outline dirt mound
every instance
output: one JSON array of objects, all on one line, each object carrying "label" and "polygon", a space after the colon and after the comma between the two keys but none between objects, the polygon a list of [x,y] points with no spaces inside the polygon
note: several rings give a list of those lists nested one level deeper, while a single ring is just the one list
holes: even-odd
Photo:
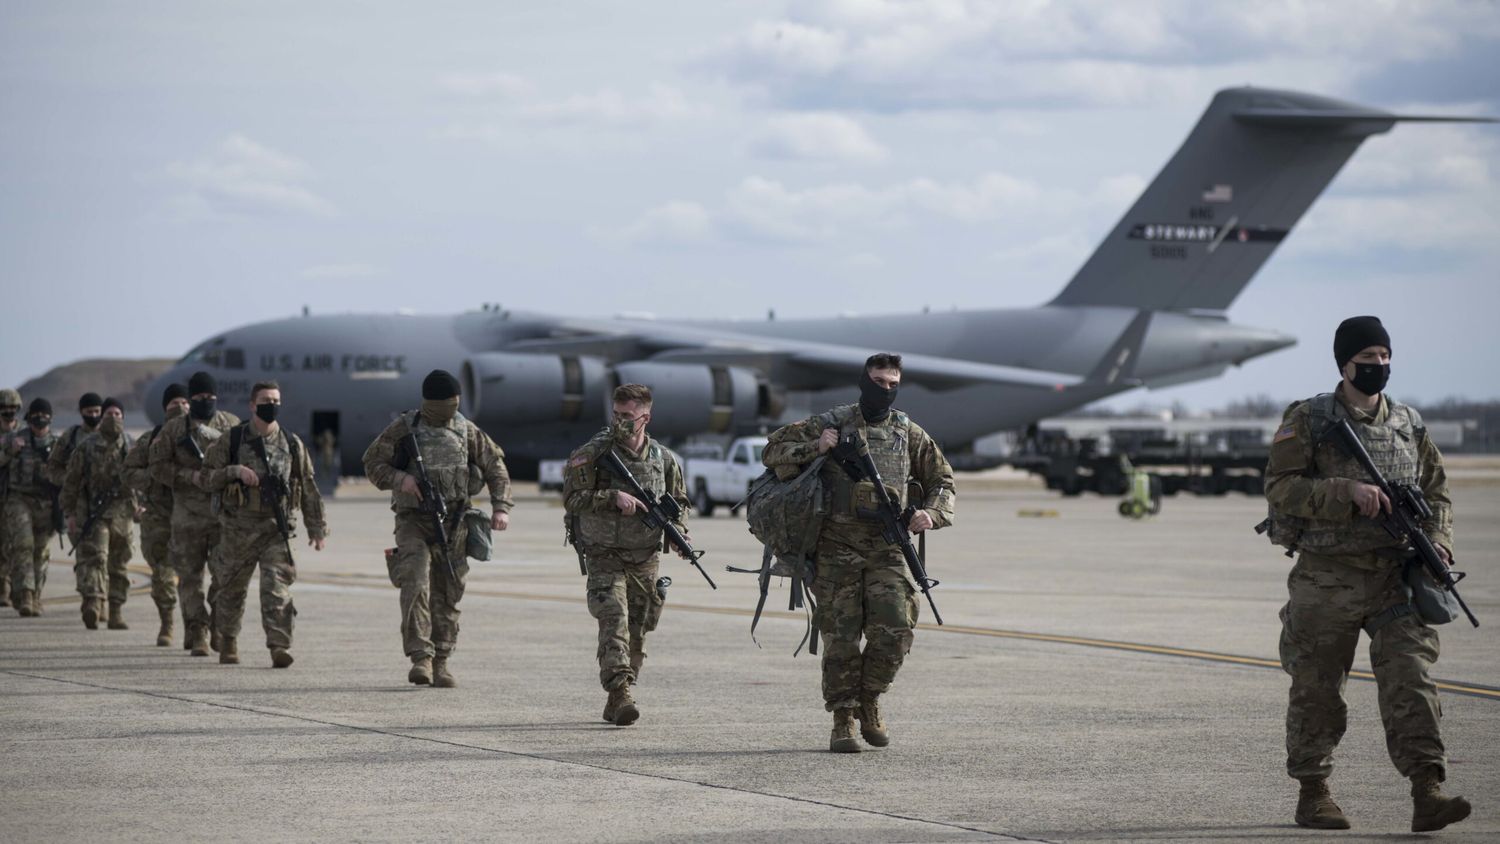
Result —
[{"label": "dirt mound", "polygon": [[118,399],[128,413],[139,413],[146,405],[145,391],[153,380],[173,365],[173,359],[86,359],[55,367],[42,375],[28,380],[17,388],[23,397],[23,407],[36,397],[46,398],[52,403],[56,419],[66,421],[75,416],[78,398],[85,393],[93,391],[103,397],[112,396]]}]

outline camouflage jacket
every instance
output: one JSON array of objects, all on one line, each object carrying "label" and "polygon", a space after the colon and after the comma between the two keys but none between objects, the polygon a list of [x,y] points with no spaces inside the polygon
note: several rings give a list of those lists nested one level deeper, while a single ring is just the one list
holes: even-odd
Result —
[{"label": "camouflage jacket", "polygon": [[[274,510],[266,501],[260,487],[248,487],[240,481],[239,466],[249,467],[262,481],[272,474],[286,481],[288,493],[282,502],[290,530],[295,531],[296,515],[299,509],[311,540],[327,538],[328,532],[323,502],[316,484],[314,468],[305,446],[298,437],[280,427],[263,437],[257,433],[252,422],[239,426],[241,440],[237,454],[230,454],[233,430],[215,441],[208,452],[205,463],[205,485],[209,491],[222,495],[221,519],[237,522],[274,524]],[[266,460],[262,459],[256,446],[257,439],[264,442]],[[292,465],[295,450],[297,465]]]},{"label": "camouflage jacket", "polygon": [[[783,427],[772,433],[762,456],[762,462],[784,480],[792,478],[818,456],[817,443],[824,429],[851,426],[866,434],[867,439],[876,439],[874,429],[905,428],[900,437],[906,441],[909,478],[881,477],[887,486],[893,487],[898,499],[905,494],[906,482],[915,479],[921,486],[924,495],[920,505],[931,516],[935,529],[953,525],[955,514],[956,492],[952,469],[938,446],[922,428],[899,411],[891,410],[886,419],[872,425],[864,420],[857,405],[845,405]],[[840,525],[837,529],[861,533],[880,532],[877,523]],[[843,472],[831,463],[825,463],[823,471],[833,489],[843,481],[835,475]],[[896,431],[879,431],[881,435]]]},{"label": "camouflage jacket", "polygon": [[137,503],[146,508],[146,518],[170,519],[172,507],[172,492],[170,488],[156,481],[149,472],[150,448],[155,436],[162,430],[158,427],[141,435],[135,441],[126,457],[124,467],[126,482],[136,494]]},{"label": "camouflage jacket", "polygon": [[84,440],[93,433],[84,429],[82,424],[72,426],[59,437],[46,464],[44,475],[50,482],[59,487],[63,486],[69,463],[74,452]]},{"label": "camouflage jacket", "polygon": [[91,514],[94,498],[114,489],[114,496],[105,515],[134,515],[135,496],[127,481],[124,464],[131,447],[131,439],[123,433],[114,440],[106,439],[101,433],[84,434],[73,451],[65,470],[60,501],[65,516],[81,526]]},{"label": "camouflage jacket", "polygon": [[646,527],[638,514],[625,515],[617,508],[617,492],[630,492],[627,483],[599,466],[599,460],[611,447],[615,448],[637,481],[650,492],[659,495],[665,494],[676,500],[683,509],[683,517],[673,524],[686,534],[686,519],[690,504],[680,463],[672,452],[647,435],[640,453],[633,453],[615,442],[611,428],[605,428],[571,454],[564,471],[564,506],[576,526],[574,539],[591,551],[643,552],[660,548],[663,541],[662,531]]},{"label": "camouflage jacket", "polygon": [[[1269,505],[1279,513],[1307,520],[1310,525],[1339,528],[1353,534],[1356,530],[1383,538],[1392,547],[1396,542],[1357,522],[1361,518],[1352,500],[1355,484],[1368,482],[1357,465],[1343,455],[1328,436],[1315,443],[1310,421],[1311,402],[1301,401],[1289,407],[1271,445],[1265,480],[1265,492]],[[1374,414],[1366,413],[1345,403],[1342,386],[1334,391],[1337,410],[1349,419],[1357,433],[1367,426],[1386,426],[1394,412],[1410,415],[1415,438],[1415,481],[1433,509],[1434,518],[1424,525],[1433,542],[1452,550],[1452,508],[1442,458],[1415,412],[1382,396]],[[1377,568],[1390,565],[1389,559],[1384,560],[1362,544],[1348,553],[1323,554],[1352,565]]]},{"label": "camouflage jacket", "polygon": [[[488,488],[493,511],[508,513],[512,510],[511,485],[502,449],[476,425],[461,414],[456,414],[446,427],[462,431],[465,437],[470,473],[469,494],[477,494],[480,489]],[[399,490],[409,472],[397,466],[402,442],[412,430],[412,423],[420,411],[409,411],[399,415],[367,448],[362,459],[367,478],[379,489],[392,492],[392,511],[413,510],[412,504]]]},{"label": "camouflage jacket", "polygon": [[206,487],[206,477],[201,471],[204,465],[185,441],[190,432],[193,440],[206,456],[213,443],[241,421],[234,414],[224,411],[217,411],[211,420],[200,422],[184,414],[168,419],[152,442],[149,453],[148,470],[151,478],[172,490],[174,506],[182,506],[200,516],[209,516],[209,493]]},{"label": "camouflage jacket", "polygon": [[[39,439],[33,436],[29,427],[22,426],[0,438],[0,472],[4,472],[7,494],[17,494],[40,498],[50,497],[55,488],[44,474],[47,459],[44,455],[56,446],[57,436],[50,432]],[[22,445],[18,450],[12,447],[17,441]]]}]

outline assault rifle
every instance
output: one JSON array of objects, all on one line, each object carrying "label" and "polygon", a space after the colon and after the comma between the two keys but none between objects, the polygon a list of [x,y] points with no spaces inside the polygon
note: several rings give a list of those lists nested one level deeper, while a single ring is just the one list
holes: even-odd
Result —
[{"label": "assault rifle", "polygon": [[1391,509],[1388,513],[1382,508],[1375,520],[1392,538],[1409,543],[1433,580],[1452,595],[1474,627],[1479,627],[1479,622],[1457,591],[1456,584],[1466,575],[1460,571],[1456,573],[1444,562],[1422,527],[1422,522],[1433,518],[1433,512],[1419,487],[1402,483],[1392,484],[1383,477],[1347,420],[1340,418],[1331,429],[1348,453],[1358,461],[1374,484],[1390,502]]},{"label": "assault rifle", "polygon": [[[283,538],[290,564],[295,567],[292,545],[290,541],[292,530],[285,504],[290,500],[290,489],[286,479],[275,473],[268,458],[264,436],[251,438],[252,448],[267,467],[267,475],[261,479],[259,484],[262,503],[269,506],[277,527]],[[292,444],[289,438],[288,445]],[[285,435],[290,438],[290,434]]]},{"label": "assault rifle", "polygon": [[430,516],[433,522],[434,533],[451,576],[456,583],[459,579],[452,561],[446,524],[449,517],[447,505],[432,483],[422,456],[415,431],[409,431],[403,440],[403,446],[415,467],[414,476],[416,480],[420,496],[420,510]]},{"label": "assault rifle", "polygon": [[649,528],[662,530],[669,544],[699,571],[713,589],[718,589],[715,583],[698,561],[707,552],[695,550],[674,523],[683,517],[680,503],[667,494],[655,497],[639,483],[612,447],[602,457],[609,470],[626,482],[635,497],[646,505],[646,510],[640,513],[640,518]]},{"label": "assault rifle", "polygon": [[[49,496],[51,508],[50,513],[50,523],[53,531],[58,537],[60,549],[64,546],[64,536],[66,532],[66,527],[60,500],[61,487],[48,480],[39,467],[36,473],[36,479]],[[45,466],[49,460],[54,446],[50,445],[39,447],[35,444],[35,437],[33,433],[32,438],[32,447],[40,456],[39,466]]]},{"label": "assault rifle", "polygon": [[928,576],[922,556],[914,545],[908,525],[917,508],[915,503],[909,503],[904,511],[899,510],[880,476],[878,468],[869,452],[868,444],[857,430],[842,435],[833,452],[841,467],[855,480],[869,480],[873,484],[877,507],[873,509],[862,508],[856,512],[862,518],[872,519],[878,522],[885,542],[900,547],[910,573],[929,604],[937,624],[942,626],[943,622],[930,590],[940,583]]},{"label": "assault rifle", "polygon": [[190,426],[183,437],[179,440],[179,444],[187,447],[193,454],[200,464],[206,461],[206,455],[200,446],[192,435],[191,427]]},{"label": "assault rifle", "polygon": [[121,481],[117,478],[115,482],[107,489],[96,494],[90,501],[88,514],[79,531],[77,540],[72,548],[68,550],[67,555],[72,556],[108,508],[118,496],[121,490]]}]

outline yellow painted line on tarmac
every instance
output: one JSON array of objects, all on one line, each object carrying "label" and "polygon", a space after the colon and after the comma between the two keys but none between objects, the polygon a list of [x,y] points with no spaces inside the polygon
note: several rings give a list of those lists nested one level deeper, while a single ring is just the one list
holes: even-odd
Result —
[{"label": "yellow painted line on tarmac", "polygon": [[[979,636],[1051,643],[1199,660],[1223,664],[1261,668],[1282,669],[1278,660],[1199,650],[1095,638],[957,625],[918,623],[918,629],[939,633]],[[528,601],[576,604],[587,603],[582,596],[552,595],[470,587],[464,593]],[[1500,688],[1454,681],[1436,680],[1437,687],[1447,692],[1500,701]],[[299,579],[329,585],[348,585],[351,580],[363,579],[390,588],[388,580],[382,577],[357,573],[326,573]],[[753,609],[672,603],[672,610],[753,618]],[[762,613],[762,617],[801,620],[806,616],[795,612],[768,610]],[[1350,671],[1350,678],[1374,682],[1374,674],[1364,671]]]}]

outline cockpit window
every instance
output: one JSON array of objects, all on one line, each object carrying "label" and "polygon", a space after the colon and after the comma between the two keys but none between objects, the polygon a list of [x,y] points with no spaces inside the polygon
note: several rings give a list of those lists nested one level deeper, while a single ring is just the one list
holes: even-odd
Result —
[{"label": "cockpit window", "polygon": [[[183,364],[196,363],[200,362],[214,367],[221,366],[221,347],[226,339],[221,336],[208,341],[195,348],[185,355],[178,363]],[[241,354],[241,364],[243,364],[243,358]]]},{"label": "cockpit window", "polygon": [[244,349],[236,348],[228,348],[224,350],[223,364],[224,368],[229,369],[242,370],[245,366]]}]

